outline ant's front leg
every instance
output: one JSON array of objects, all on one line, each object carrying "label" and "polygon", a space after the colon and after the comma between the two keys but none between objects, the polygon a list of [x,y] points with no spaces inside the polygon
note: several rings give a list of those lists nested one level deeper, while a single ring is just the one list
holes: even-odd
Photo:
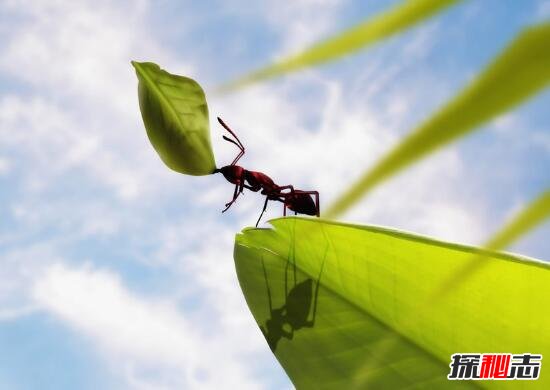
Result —
[{"label": "ant's front leg", "polygon": [[229,202],[225,204],[226,207],[223,211],[222,209],[222,213],[226,212],[236,200],[239,194],[239,184],[236,184],[234,192],[233,199]]},{"label": "ant's front leg", "polygon": [[239,192],[240,194],[244,194],[243,190],[245,186],[245,180],[241,179],[239,188]]}]

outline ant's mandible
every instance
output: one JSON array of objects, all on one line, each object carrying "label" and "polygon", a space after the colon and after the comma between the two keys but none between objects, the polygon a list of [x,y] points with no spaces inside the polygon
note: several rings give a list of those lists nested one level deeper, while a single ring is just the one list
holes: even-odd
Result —
[{"label": "ant's mandible", "polygon": [[[261,172],[251,171],[247,170],[235,164],[244,154],[246,150],[236,135],[219,116],[217,120],[229,133],[235,139],[232,139],[224,135],[223,139],[237,146],[240,150],[235,158],[230,165],[215,169],[213,173],[222,173],[226,180],[235,185],[234,193],[232,200],[225,204],[225,208],[222,213],[228,210],[245,188],[254,192],[262,191],[260,193],[266,197],[263,209],[256,223],[256,228],[266,208],[269,200],[278,201],[284,203],[284,208],[283,215],[286,216],[286,209],[302,214],[320,216],[319,201],[319,195],[318,191],[305,191],[294,189],[292,185],[279,186],[268,176]],[[315,195],[315,202],[310,196]]]}]

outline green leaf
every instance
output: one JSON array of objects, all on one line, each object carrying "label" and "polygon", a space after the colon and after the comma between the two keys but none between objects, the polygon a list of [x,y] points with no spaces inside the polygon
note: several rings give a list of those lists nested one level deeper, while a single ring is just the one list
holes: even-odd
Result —
[{"label": "green leaf", "polygon": [[[550,354],[550,311],[545,309],[550,299],[550,268],[549,264],[510,255],[449,243],[378,227],[343,224],[315,219],[285,218],[271,221],[274,229],[246,229],[236,237],[234,257],[239,282],[249,307],[276,357],[298,389],[354,389],[447,388],[475,386],[501,388],[511,384],[498,381],[456,382],[447,380],[451,355],[460,352],[493,352]],[[478,254],[486,256],[487,265],[436,304],[426,305],[441,282],[455,273],[463,263]],[[550,388],[550,375],[544,375],[544,367],[538,381],[513,381],[514,388]]]},{"label": "green leaf", "polygon": [[286,73],[310,66],[333,60],[352,53],[368,45],[389,37],[401,31],[412,27],[425,19],[430,17],[460,0],[410,0],[401,2],[391,9],[376,16],[337,35],[320,42],[300,53],[254,72],[220,88],[222,91],[229,90]]},{"label": "green leaf", "polygon": [[[489,239],[483,247],[490,250],[500,250],[505,248],[524,235],[541,224],[550,217],[550,189],[537,197],[522,210],[510,221]],[[446,294],[467,279],[471,277],[486,265],[486,259],[483,255],[473,256],[473,257],[462,265],[449,279],[443,282],[435,295]]]},{"label": "green leaf", "polygon": [[139,81],[138,93],[141,112],[145,127],[150,141],[164,163],[170,168],[180,173],[192,175],[207,175],[212,173],[215,168],[215,163],[210,138],[208,111],[205,95],[199,84],[190,78],[171,74],[161,69],[158,65],[148,62],[141,63],[133,61],[132,64],[136,70]]},{"label": "green leaf", "polygon": [[367,172],[329,207],[324,216],[332,219],[344,212],[378,184],[419,159],[452,141],[467,134],[477,127],[500,114],[523,102],[548,86],[550,79],[550,23],[545,23],[527,29],[473,81],[470,85],[423,123],[371,169]]},{"label": "green leaf", "polygon": [[496,233],[484,246],[489,249],[498,250],[505,248],[527,232],[533,229],[550,217],[550,190],[546,190],[531,202],[507,224]]}]

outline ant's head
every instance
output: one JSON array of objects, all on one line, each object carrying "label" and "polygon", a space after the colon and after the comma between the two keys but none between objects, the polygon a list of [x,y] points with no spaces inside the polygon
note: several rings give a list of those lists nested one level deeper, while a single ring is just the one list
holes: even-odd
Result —
[{"label": "ant's head", "polygon": [[234,184],[242,179],[244,170],[245,169],[240,166],[234,165],[228,165],[220,168],[216,168],[213,173],[222,173],[225,178],[230,182]]}]

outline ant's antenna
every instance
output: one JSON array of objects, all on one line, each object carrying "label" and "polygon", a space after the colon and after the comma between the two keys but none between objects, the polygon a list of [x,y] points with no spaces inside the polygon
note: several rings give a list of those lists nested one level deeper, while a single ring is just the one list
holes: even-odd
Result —
[{"label": "ant's antenna", "polygon": [[242,150],[242,147],[233,140],[224,135],[223,134],[222,138],[227,141],[234,144],[240,149]]},{"label": "ant's antenna", "polygon": [[231,165],[235,165],[239,159],[243,156],[245,152],[245,148],[244,147],[236,135],[225,123],[220,117],[217,117],[218,122],[236,139],[236,142],[233,140],[229,138],[224,135],[223,139],[236,145],[240,150],[239,154],[236,157],[232,162]]},{"label": "ant's antenna", "polygon": [[223,136],[224,139],[235,144],[236,145],[241,149],[244,151],[245,148],[236,135],[223,120],[219,117],[217,117],[218,122],[235,138],[237,142],[234,141],[225,136]]}]

